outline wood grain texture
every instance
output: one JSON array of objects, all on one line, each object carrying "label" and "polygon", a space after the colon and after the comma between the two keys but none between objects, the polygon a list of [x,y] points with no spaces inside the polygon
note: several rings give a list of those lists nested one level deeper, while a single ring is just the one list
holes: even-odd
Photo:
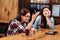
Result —
[{"label": "wood grain texture", "polygon": [[23,33],[15,35],[5,37],[1,38],[0,39],[1,40],[60,40],[60,25],[55,25],[55,29],[54,30],[58,32],[56,35],[47,35],[44,33],[48,31],[48,29],[44,29],[44,31],[39,31],[35,34],[31,34],[28,36],[27,36]]},{"label": "wood grain texture", "polygon": [[4,22],[7,21],[8,22],[17,16],[18,10],[18,0],[0,0],[0,22]]}]

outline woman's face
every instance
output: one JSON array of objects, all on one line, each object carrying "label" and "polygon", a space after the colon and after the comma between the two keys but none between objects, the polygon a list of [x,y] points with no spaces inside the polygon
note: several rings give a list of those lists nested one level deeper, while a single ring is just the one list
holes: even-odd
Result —
[{"label": "woman's face", "polygon": [[51,14],[51,12],[48,8],[44,8],[43,10],[43,14],[45,17],[49,17]]},{"label": "woman's face", "polygon": [[30,18],[30,13],[28,13],[24,16],[22,16],[22,21],[25,22],[29,22]]}]

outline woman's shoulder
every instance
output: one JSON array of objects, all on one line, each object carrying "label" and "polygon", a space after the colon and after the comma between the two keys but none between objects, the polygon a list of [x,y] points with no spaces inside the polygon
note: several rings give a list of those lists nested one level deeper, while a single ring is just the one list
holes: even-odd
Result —
[{"label": "woman's shoulder", "polygon": [[52,17],[51,16],[50,21],[54,21],[54,17]]},{"label": "woman's shoulder", "polygon": [[54,19],[54,17],[49,18],[52,19]]},{"label": "woman's shoulder", "polygon": [[38,15],[38,17],[41,17],[41,15]]},{"label": "woman's shoulder", "polygon": [[42,18],[41,17],[41,15],[37,16],[38,19]]},{"label": "woman's shoulder", "polygon": [[39,21],[41,19],[41,15],[39,15],[38,17],[37,15],[36,21]]},{"label": "woman's shoulder", "polygon": [[11,20],[10,24],[15,24],[13,23],[18,24],[19,23],[20,25],[20,21],[16,20],[18,19],[14,19],[12,20]]}]

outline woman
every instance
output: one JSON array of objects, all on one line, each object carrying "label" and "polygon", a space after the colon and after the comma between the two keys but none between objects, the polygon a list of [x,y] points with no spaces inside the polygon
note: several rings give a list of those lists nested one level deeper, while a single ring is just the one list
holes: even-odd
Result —
[{"label": "woman", "polygon": [[32,27],[34,21],[37,16],[40,12],[37,12],[36,14],[32,16],[32,20],[29,22],[30,18],[30,11],[28,9],[24,8],[22,9],[21,10],[17,17],[14,19],[9,23],[9,27],[7,32],[7,36],[12,35],[13,35],[21,33],[26,33],[24,32],[28,33],[29,32],[28,29],[29,31]]},{"label": "woman", "polygon": [[33,27],[35,29],[39,28],[40,25],[40,28],[45,28],[54,29],[54,18],[52,17],[52,13],[50,8],[48,7],[44,7],[42,10],[41,15],[39,15],[36,19],[34,24]]}]

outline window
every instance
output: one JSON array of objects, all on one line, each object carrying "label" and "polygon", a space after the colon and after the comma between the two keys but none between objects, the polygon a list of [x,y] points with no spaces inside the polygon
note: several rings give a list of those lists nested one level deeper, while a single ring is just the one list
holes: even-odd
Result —
[{"label": "window", "polygon": [[52,6],[52,15],[55,16],[60,16],[60,5],[59,4],[55,4],[53,5]]}]

